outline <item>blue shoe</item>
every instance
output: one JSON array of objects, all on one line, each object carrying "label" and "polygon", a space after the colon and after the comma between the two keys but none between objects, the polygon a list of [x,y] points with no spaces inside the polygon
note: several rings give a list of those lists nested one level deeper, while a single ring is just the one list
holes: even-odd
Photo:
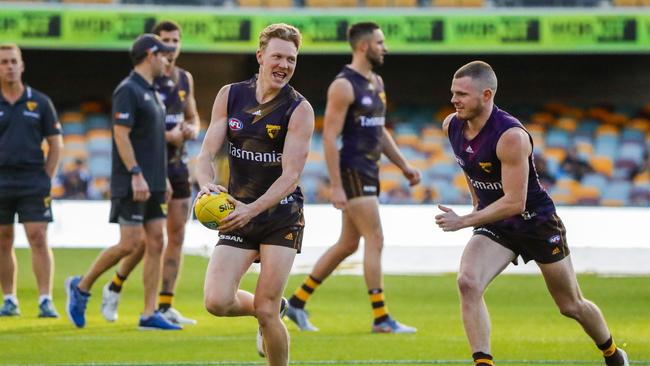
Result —
[{"label": "blue shoe", "polygon": [[389,317],[388,319],[378,324],[373,324],[372,329],[372,333],[394,333],[399,334],[416,333],[417,329],[413,327],[402,324]]},{"label": "blue shoe", "polygon": [[288,304],[287,309],[287,314],[288,318],[294,322],[298,326],[301,331],[317,331],[320,330],[309,321],[309,317],[307,313],[304,309],[296,308]]},{"label": "blue shoe", "polygon": [[41,318],[57,318],[60,316],[59,315],[54,306],[53,302],[49,299],[45,299],[40,303],[39,308],[39,313],[38,317]]},{"label": "blue shoe", "polygon": [[154,314],[146,318],[141,316],[139,322],[139,330],[181,330],[182,326],[177,325],[170,322],[157,311]]},{"label": "blue shoe", "polygon": [[0,310],[0,317],[20,316],[20,311],[18,305],[9,299],[6,299],[1,309]]},{"label": "blue shoe", "polygon": [[82,329],[85,325],[85,315],[88,299],[91,294],[84,294],[79,290],[78,285],[81,279],[81,276],[74,276],[72,277],[68,277],[65,282],[65,289],[67,297],[66,300],[66,313],[69,320],[77,327]]}]

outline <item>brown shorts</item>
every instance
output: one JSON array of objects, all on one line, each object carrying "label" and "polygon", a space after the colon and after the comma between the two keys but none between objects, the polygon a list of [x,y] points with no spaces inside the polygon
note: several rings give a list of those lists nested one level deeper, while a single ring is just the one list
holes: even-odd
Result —
[{"label": "brown shorts", "polygon": [[371,176],[352,169],[344,169],[340,170],[342,185],[346,194],[347,199],[366,196],[379,196],[380,188],[379,180],[377,176]]},{"label": "brown shorts", "polygon": [[302,209],[297,213],[284,218],[279,217],[272,220],[266,220],[262,222],[250,222],[242,228],[226,233],[219,233],[219,240],[217,245],[225,245],[239,248],[259,251],[261,244],[287,247],[295,249],[300,254],[304,227],[304,218]]},{"label": "brown shorts", "polygon": [[[482,235],[491,239],[501,245],[511,250],[516,254],[521,256],[525,263],[531,260],[544,264],[553,263],[562,260],[570,254],[566,238],[566,230],[561,220],[557,214],[553,214],[551,218],[544,222],[529,229],[517,230],[506,230],[500,227],[494,225],[488,224],[474,228],[474,235]],[[517,264],[516,258],[513,263]]]}]

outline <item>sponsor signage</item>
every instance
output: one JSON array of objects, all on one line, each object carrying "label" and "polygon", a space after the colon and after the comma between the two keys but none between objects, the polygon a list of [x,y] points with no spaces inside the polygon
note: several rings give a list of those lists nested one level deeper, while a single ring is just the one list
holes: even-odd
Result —
[{"label": "sponsor signage", "polygon": [[433,9],[413,11],[382,10],[316,11],[311,10],[273,11],[190,8],[163,8],[149,9],[145,7],[122,8],[118,7],[85,8],[46,6],[25,7],[6,5],[0,15],[0,42],[15,42],[24,47],[58,49],[90,49],[127,50],[136,36],[151,29],[156,21],[169,18],[178,21],[183,28],[183,45],[186,52],[251,52],[257,48],[257,35],[266,25],[277,22],[289,23],[299,28],[303,34],[302,53],[345,53],[350,51],[346,39],[346,31],[350,24],[360,21],[374,21],[380,24],[385,34],[390,52],[395,53],[567,53],[615,53],[619,52],[650,53],[650,11],[596,10],[538,12],[525,10],[511,11],[486,10],[448,11]]}]

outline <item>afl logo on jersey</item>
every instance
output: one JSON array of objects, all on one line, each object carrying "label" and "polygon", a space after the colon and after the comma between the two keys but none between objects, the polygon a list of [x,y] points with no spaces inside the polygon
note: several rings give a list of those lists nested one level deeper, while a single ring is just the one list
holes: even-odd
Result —
[{"label": "afl logo on jersey", "polygon": [[229,128],[236,131],[241,130],[243,127],[243,123],[239,120],[235,118],[230,118],[229,121]]}]

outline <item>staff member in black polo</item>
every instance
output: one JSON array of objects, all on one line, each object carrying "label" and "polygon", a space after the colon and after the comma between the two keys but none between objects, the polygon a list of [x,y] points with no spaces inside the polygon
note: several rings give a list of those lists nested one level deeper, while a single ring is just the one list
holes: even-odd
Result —
[{"label": "staff member in black polo", "polygon": [[[4,295],[3,305],[0,309],[0,316],[15,316],[20,315],[16,293],[17,264],[13,247],[15,214],[18,214],[19,222],[23,224],[32,254],[32,265],[39,291],[39,317],[59,317],[52,303],[52,277],[54,266],[53,255],[47,244],[47,226],[52,220],[52,211],[50,205],[51,178],[56,174],[63,145],[60,128],[56,113],[51,101],[46,95],[21,82],[24,65],[20,49],[14,44],[2,44],[0,48],[0,82],[1,86],[0,101],[0,286]],[[41,146],[43,139],[47,141],[48,146],[46,159]]]},{"label": "staff member in black polo", "polygon": [[133,42],[130,54],[135,69],[118,86],[113,95],[113,159],[111,181],[111,205],[110,222],[120,224],[120,242],[102,252],[85,275],[67,278],[66,283],[67,302],[66,309],[69,319],[79,328],[85,327],[85,311],[91,288],[96,279],[141,245],[145,246],[143,281],[144,285],[144,310],[139,322],[140,329],[155,329],[174,330],[182,328],[169,322],[156,311],[156,296],[160,277],[161,255],[163,247],[163,230],[166,214],[166,202],[171,192],[167,179],[167,164],[165,134],[165,107],[153,85],[154,78],[161,75],[168,61],[166,54],[174,51],[175,47],[166,45],[154,34],[143,34]]}]

